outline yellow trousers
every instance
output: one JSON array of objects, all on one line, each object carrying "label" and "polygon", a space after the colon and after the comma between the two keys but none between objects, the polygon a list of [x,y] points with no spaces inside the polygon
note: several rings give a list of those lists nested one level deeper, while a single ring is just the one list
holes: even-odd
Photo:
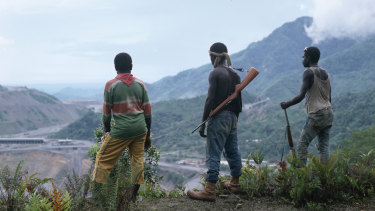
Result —
[{"label": "yellow trousers", "polygon": [[135,175],[132,179],[133,184],[144,184],[143,159],[144,161],[144,145],[146,137],[146,134],[141,136],[136,137],[127,139],[120,139],[114,138],[107,134],[104,140],[96,157],[95,166],[93,173],[93,181],[104,184],[106,183],[108,175],[121,155],[124,150],[128,147],[129,149],[131,159],[132,175]]}]

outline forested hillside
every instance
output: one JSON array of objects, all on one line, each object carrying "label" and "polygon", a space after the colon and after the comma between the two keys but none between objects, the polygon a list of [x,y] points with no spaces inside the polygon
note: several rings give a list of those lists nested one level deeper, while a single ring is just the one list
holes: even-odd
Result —
[{"label": "forested hillside", "polygon": [[[201,138],[198,132],[192,134],[191,132],[201,121],[205,96],[201,96],[190,99],[182,99],[158,102],[152,104],[153,118],[152,122],[153,144],[163,152],[176,152],[180,151],[180,155],[188,157],[198,157],[203,158],[205,151],[205,139]],[[258,149],[265,154],[266,159],[275,160],[280,157],[285,138],[285,129],[286,123],[284,113],[280,106],[269,101],[249,109],[247,104],[261,100],[254,96],[244,92],[243,97],[245,106],[243,111],[240,115],[238,126],[238,138],[243,158],[246,158],[249,153]],[[375,125],[375,87],[365,91],[354,93],[346,93],[333,98],[332,101],[335,116],[334,123],[331,131],[330,148],[332,151],[342,144],[345,139],[349,139],[351,133],[355,130],[363,130]],[[100,114],[95,114],[89,113],[81,119],[61,131],[54,137],[92,140],[94,136],[93,132],[100,123]],[[300,132],[306,120],[306,116],[303,102],[298,105],[290,108],[288,112],[295,145],[299,137]],[[316,150],[315,143],[310,146],[310,150]],[[285,150],[289,150],[285,144]]]},{"label": "forested hillside", "polygon": [[94,131],[101,123],[101,116],[99,113],[95,113],[92,111],[88,111],[86,114],[76,121],[70,124],[59,131],[49,136],[49,138],[67,139],[82,140],[89,140],[93,141],[95,140]]},{"label": "forested hillside", "polygon": [[[191,134],[191,130],[200,123],[204,102],[204,96],[187,100],[176,100],[154,104],[153,132],[155,139],[154,144],[163,151],[174,151],[179,150],[183,151],[187,154],[192,153],[204,155],[205,151],[205,140],[200,137],[198,133]],[[266,105],[247,110],[241,113],[238,125],[238,135],[241,151],[244,158],[250,153],[258,149],[266,155],[266,158],[274,160],[280,156],[285,136],[285,131],[286,121],[283,111],[278,104],[267,103]],[[349,139],[353,130],[358,129],[367,129],[375,124],[375,87],[362,92],[356,93],[349,93],[334,97],[332,101],[335,115],[334,123],[331,133],[330,148],[334,151],[345,139]],[[297,106],[291,107],[288,111],[295,145],[299,137],[300,132],[306,120],[306,116],[303,104],[302,102]],[[173,108],[183,107],[183,105],[190,105],[189,113],[184,113],[183,109],[178,110]],[[309,149],[316,149],[313,143]],[[197,106],[193,106],[195,102]]]}]

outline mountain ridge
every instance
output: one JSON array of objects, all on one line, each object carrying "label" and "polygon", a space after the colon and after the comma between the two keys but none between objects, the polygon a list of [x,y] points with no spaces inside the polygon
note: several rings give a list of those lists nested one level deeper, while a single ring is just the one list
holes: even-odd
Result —
[{"label": "mountain ridge", "polygon": [[46,93],[33,89],[29,89],[25,87],[10,87],[0,86],[0,135],[19,133],[39,128],[53,125],[69,123],[78,119],[87,109],[81,106],[76,105],[64,104],[55,97]]},{"label": "mountain ridge", "polygon": [[[266,97],[270,91],[269,89],[280,82],[280,78],[292,78],[292,84],[281,85],[285,90],[286,94],[280,93],[280,97],[275,99],[271,95],[271,100],[276,101],[289,95],[294,94],[294,89],[299,90],[300,80],[301,77],[295,77],[296,73],[302,75],[303,66],[301,65],[303,50],[305,47],[313,45],[313,41],[306,33],[305,28],[311,25],[314,20],[310,17],[300,17],[294,21],[286,23],[274,30],[270,35],[259,41],[251,43],[244,50],[231,54],[232,63],[234,67],[241,67],[248,69],[252,66],[258,69],[261,72],[258,76],[247,89],[249,92]],[[206,94],[208,86],[208,78],[212,65],[208,63],[196,68],[185,70],[180,72],[174,76],[169,76],[151,84],[148,87],[151,100],[154,101],[165,100],[177,98],[189,98],[201,95]],[[344,39],[332,39],[326,40],[316,45],[320,48],[322,53],[321,58],[322,62],[326,58],[351,47],[359,43],[355,40],[346,38]],[[243,78],[246,73],[238,73]],[[230,45],[228,47],[230,52]]]}]

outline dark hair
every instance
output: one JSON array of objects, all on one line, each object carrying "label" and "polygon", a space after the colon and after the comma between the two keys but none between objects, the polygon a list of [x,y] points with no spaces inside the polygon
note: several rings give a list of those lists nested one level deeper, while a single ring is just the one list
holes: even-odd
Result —
[{"label": "dark hair", "polygon": [[307,47],[304,49],[305,55],[309,56],[311,62],[316,63],[319,61],[320,57],[320,51],[317,47],[311,46],[309,47]]},{"label": "dark hair", "polygon": [[117,54],[114,60],[115,68],[118,72],[130,72],[131,69],[132,71],[132,60],[131,56],[127,53],[120,53],[118,54]]},{"label": "dark hair", "polygon": [[228,52],[227,47],[226,48],[225,44],[218,42],[215,43],[210,47],[210,51],[218,53]]},{"label": "dark hair", "polygon": [[[215,42],[217,43],[212,44],[210,48],[210,51],[213,52],[217,53],[221,53],[225,52],[228,53],[227,47],[225,46],[226,45],[220,42]],[[224,62],[225,61],[225,57],[222,57],[219,63],[219,64]],[[214,60],[216,57],[217,56],[211,55],[211,56]]]}]

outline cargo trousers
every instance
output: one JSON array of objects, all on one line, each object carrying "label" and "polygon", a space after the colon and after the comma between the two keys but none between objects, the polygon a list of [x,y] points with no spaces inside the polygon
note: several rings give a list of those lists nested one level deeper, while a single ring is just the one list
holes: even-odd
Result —
[{"label": "cargo trousers", "polygon": [[118,159],[128,146],[131,160],[131,168],[134,175],[132,179],[133,184],[144,184],[144,171],[143,167],[144,153],[144,146],[146,138],[146,134],[137,137],[126,139],[120,139],[112,137],[108,134],[107,134],[96,156],[95,167],[93,173],[93,180],[99,183],[106,184],[107,178]]},{"label": "cargo trousers", "polygon": [[320,110],[314,113],[308,114],[307,120],[303,129],[298,143],[297,144],[297,155],[301,161],[305,164],[307,163],[308,146],[313,139],[317,136],[318,140],[317,147],[320,154],[321,161],[324,163],[329,159],[329,133],[332,126],[333,119],[334,117],[332,109],[330,108],[326,109]]}]

